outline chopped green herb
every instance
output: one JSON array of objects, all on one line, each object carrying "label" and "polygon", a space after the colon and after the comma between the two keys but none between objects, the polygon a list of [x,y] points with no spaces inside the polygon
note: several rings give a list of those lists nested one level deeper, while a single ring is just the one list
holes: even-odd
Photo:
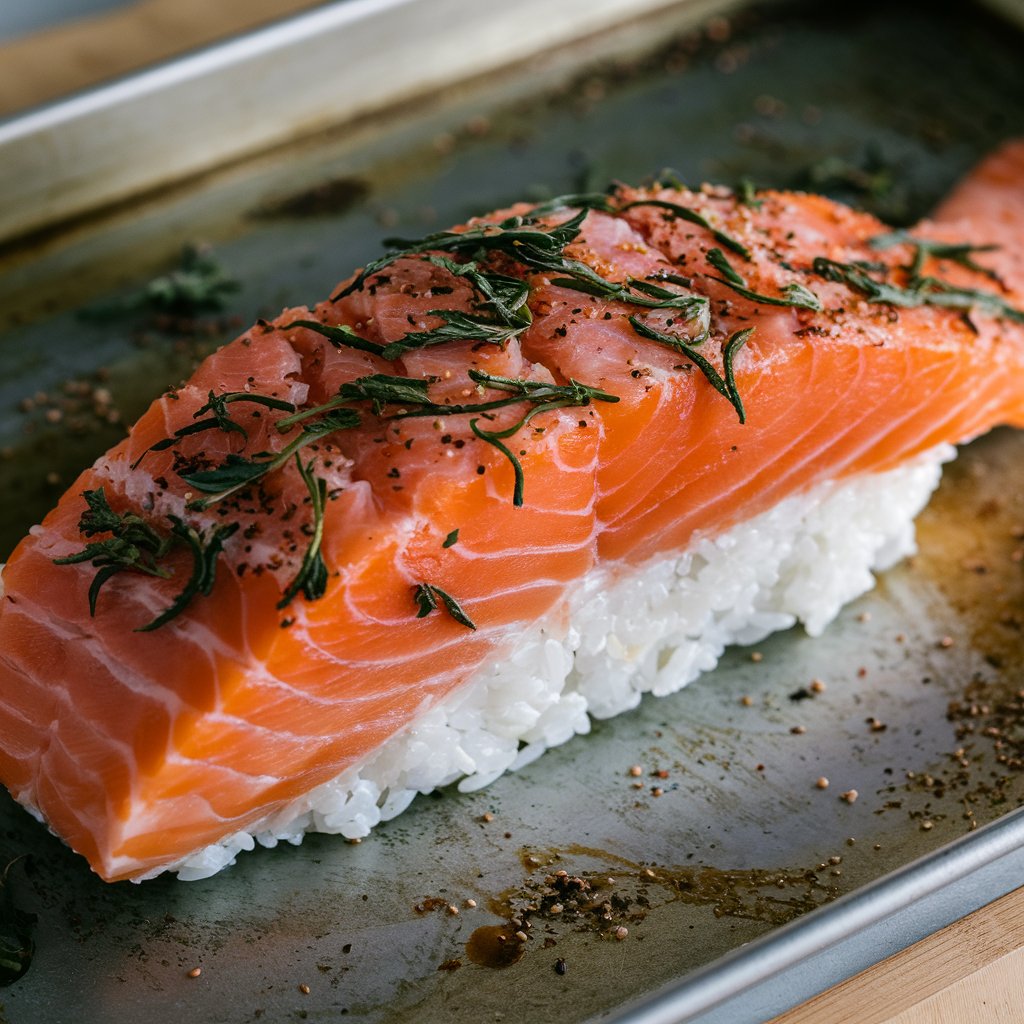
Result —
[{"label": "chopped green herb", "polygon": [[360,425],[362,419],[356,410],[345,408],[328,410],[321,418],[308,425],[277,454],[259,453],[250,460],[230,453],[225,462],[214,469],[185,474],[181,477],[186,483],[211,497],[192,501],[188,507],[201,510],[254,483],[268,473],[281,467],[298,451],[307,445],[336,431],[352,429]]},{"label": "chopped green herb", "polygon": [[87,538],[100,533],[112,533],[111,537],[101,541],[91,541],[78,553],[52,560],[59,566],[89,561],[98,570],[88,592],[90,615],[95,616],[97,600],[102,586],[117,573],[130,570],[161,578],[168,578],[170,574],[156,563],[169,552],[173,542],[171,537],[161,535],[143,519],[131,513],[122,515],[112,511],[102,487],[97,490],[88,490],[83,493],[87,508],[80,518],[78,526],[80,533]]},{"label": "chopped green herb", "polygon": [[217,395],[211,390],[208,394],[208,402],[193,414],[193,419],[197,419],[207,412],[213,412],[211,417],[186,426],[176,431],[172,437],[160,441],[147,448],[132,465],[130,469],[135,470],[149,452],[166,450],[172,447],[184,437],[215,428],[228,432],[237,432],[247,439],[247,433],[242,426],[230,418],[227,412],[227,405],[236,402],[247,402],[262,405],[268,408],[291,412],[295,412],[295,406],[291,403],[271,397],[247,392],[234,392]]},{"label": "chopped green herb", "polygon": [[932,258],[951,261],[996,280],[998,276],[995,271],[976,262],[972,254],[996,251],[1000,247],[996,245],[974,245],[962,243],[947,243],[914,237],[905,231],[899,230],[872,238],[869,242],[872,248],[883,250],[901,244],[913,246],[915,253],[908,270],[912,278],[918,277],[927,258]]},{"label": "chopped green herb", "polygon": [[527,324],[519,321],[509,326],[497,320],[470,315],[456,310],[430,310],[427,315],[440,318],[445,322],[442,326],[426,331],[412,332],[385,346],[381,354],[385,360],[395,360],[408,351],[412,351],[443,343],[458,341],[484,342],[497,345],[504,345],[523,330]]},{"label": "chopped green herb", "polygon": [[88,309],[84,314],[87,318],[102,319],[143,310],[180,316],[192,316],[205,312],[218,312],[224,308],[226,296],[238,290],[238,282],[226,272],[207,248],[189,244],[182,251],[179,266],[168,273],[155,278],[139,291],[121,300]]},{"label": "chopped green herb", "polygon": [[635,331],[643,337],[656,341],[684,355],[697,366],[715,390],[727,398],[736,410],[741,423],[745,423],[745,411],[734,380],[732,364],[736,354],[755,329],[749,328],[732,335],[726,344],[723,353],[724,369],[726,375],[724,379],[710,362],[696,350],[693,344],[677,336],[662,332],[645,323],[636,316],[630,316],[629,321]]},{"label": "chopped green herb", "polygon": [[736,191],[738,199],[742,204],[759,211],[762,208],[764,200],[757,198],[757,191],[753,182],[748,178],[742,178],[739,182]]},{"label": "chopped green herb", "polygon": [[497,225],[487,224],[460,232],[439,232],[416,240],[386,239],[384,244],[391,247],[393,251],[371,262],[345,287],[332,298],[334,302],[364,286],[365,281],[400,258],[428,253],[444,252],[473,259],[489,252],[501,252],[520,263],[538,270],[564,270],[562,250],[578,236],[583,221],[588,211],[584,209],[562,223],[549,228],[537,225],[527,218],[511,217]]},{"label": "chopped green herb", "polygon": [[452,547],[458,542],[459,536],[459,529],[456,528],[449,533],[441,546],[446,549]]},{"label": "chopped green herb", "polygon": [[621,207],[622,212],[640,206],[651,206],[663,209],[679,218],[708,230],[719,244],[724,246],[747,260],[751,260],[751,252],[744,244],[731,236],[715,228],[705,217],[688,207],[668,201],[655,199],[633,201]]},{"label": "chopped green herb", "polygon": [[987,291],[957,288],[935,277],[915,277],[910,280],[909,287],[902,287],[873,279],[862,264],[837,262],[820,256],[813,260],[813,272],[833,282],[843,283],[864,295],[868,301],[908,308],[932,305],[968,312],[974,308],[979,308],[992,315],[1024,323],[1024,312],[1011,306],[999,296]]},{"label": "chopped green herb", "polygon": [[440,598],[448,613],[455,621],[471,630],[475,631],[477,627],[455,599],[449,594],[440,588],[431,584],[421,583],[414,588],[414,600],[419,607],[416,618],[424,618],[438,608],[437,598]]},{"label": "chopped green herb", "polygon": [[307,600],[318,600],[326,592],[328,573],[321,551],[323,532],[324,509],[327,489],[326,480],[313,474],[314,459],[304,466],[300,456],[296,453],[295,458],[296,464],[309,493],[313,514],[313,528],[309,543],[298,572],[285,591],[277,606],[279,610],[285,608],[301,590]]},{"label": "chopped green herb", "polygon": [[173,515],[168,516],[173,528],[168,535],[162,535],[138,516],[131,514],[120,515],[109,508],[104,489],[83,492],[88,507],[79,520],[79,530],[86,538],[101,533],[112,533],[109,539],[88,543],[80,553],[53,560],[59,565],[89,562],[99,570],[93,580],[88,593],[90,615],[95,615],[97,599],[104,583],[119,572],[132,570],[160,578],[170,578],[170,573],[156,563],[171,551],[176,541],[184,541],[192,550],[194,562],[192,577],[170,607],[145,626],[139,627],[136,631],[150,631],[163,625],[182,611],[196,594],[210,595],[214,582],[217,558],[225,539],[235,532],[239,524],[217,525],[211,530],[209,539]]},{"label": "chopped green herb", "polygon": [[532,320],[532,315],[526,303],[529,296],[529,286],[527,282],[513,277],[481,271],[478,263],[474,261],[459,264],[443,256],[427,256],[428,261],[456,276],[465,278],[475,291],[485,298],[487,307],[500,321],[508,326],[528,326]]},{"label": "chopped green herb", "polygon": [[783,286],[781,296],[768,296],[752,291],[745,286],[745,279],[737,273],[720,250],[712,248],[707,255],[708,262],[723,275],[722,277],[708,276],[748,299],[759,304],[808,309],[819,313],[822,309],[820,299],[812,292],[797,282],[792,282]]},{"label": "chopped green herb", "polygon": [[300,327],[306,328],[319,333],[330,341],[336,348],[347,347],[377,355],[382,355],[384,346],[360,337],[352,329],[345,325],[334,326],[311,320],[301,319],[280,327],[285,331]]},{"label": "chopped green herb", "polygon": [[223,547],[223,542],[238,529],[239,523],[217,524],[211,528],[208,535],[195,529],[176,516],[167,517],[172,523],[172,535],[187,543],[193,558],[193,570],[189,581],[167,609],[146,625],[136,628],[135,632],[148,632],[161,627],[181,613],[197,595],[210,596],[215,582],[218,557]]}]

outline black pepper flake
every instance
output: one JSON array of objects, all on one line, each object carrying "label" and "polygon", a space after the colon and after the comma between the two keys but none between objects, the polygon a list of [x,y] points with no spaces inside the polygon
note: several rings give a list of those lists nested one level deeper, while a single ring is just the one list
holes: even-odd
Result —
[{"label": "black pepper flake", "polygon": [[478,475],[482,475],[485,473],[486,467],[482,465],[478,465],[476,471]]}]

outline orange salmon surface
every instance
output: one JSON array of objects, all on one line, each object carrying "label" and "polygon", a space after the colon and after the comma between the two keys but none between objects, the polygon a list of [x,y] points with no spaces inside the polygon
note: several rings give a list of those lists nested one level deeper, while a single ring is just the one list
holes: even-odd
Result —
[{"label": "orange salmon surface", "polygon": [[696,533],[716,534],[826,480],[888,470],[941,443],[966,441],[998,424],[1024,425],[1024,143],[995,153],[924,225],[894,233],[872,217],[818,196],[766,191],[744,200],[726,189],[628,188],[513,208],[424,239],[398,244],[314,308],[291,308],[209,356],[187,384],[158,398],[120,443],[77,479],[46,519],[19,545],[3,572],[0,608],[0,780],[108,880],[145,877],[262,821],[357,763],[504,652],[598,564],[628,564],[684,550]]}]

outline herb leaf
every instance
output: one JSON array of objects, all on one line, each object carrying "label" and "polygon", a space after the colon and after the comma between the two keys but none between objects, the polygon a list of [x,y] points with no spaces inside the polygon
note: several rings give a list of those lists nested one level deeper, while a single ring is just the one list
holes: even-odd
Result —
[{"label": "herb leaf", "polygon": [[866,297],[868,301],[908,308],[935,305],[967,312],[976,307],[994,316],[1024,323],[1024,312],[1010,305],[998,295],[987,291],[958,288],[934,277],[912,277],[907,288],[878,281],[870,277],[863,264],[837,262],[819,256],[813,260],[813,272],[831,281],[845,284]]},{"label": "herb leaf", "polygon": [[438,608],[437,598],[440,598],[448,613],[455,621],[471,630],[475,631],[477,627],[455,599],[441,588],[431,584],[419,583],[414,589],[413,597],[419,608],[416,618],[424,618]]},{"label": "herb leaf", "polygon": [[148,632],[161,627],[181,613],[197,595],[207,596],[211,594],[215,582],[218,557],[223,547],[223,542],[238,529],[239,523],[217,524],[211,528],[208,540],[205,532],[200,532],[176,516],[170,515],[169,520],[173,523],[172,534],[189,545],[193,559],[193,570],[190,579],[168,608],[146,625],[136,628],[135,632]]},{"label": "herb leaf", "polygon": [[386,360],[395,360],[406,352],[452,341],[472,341],[503,345],[527,326],[527,322],[517,322],[509,325],[496,320],[474,316],[457,310],[430,310],[428,315],[441,318],[444,322],[442,326],[426,331],[411,332],[384,347],[381,354]]},{"label": "herb leaf", "polygon": [[209,429],[218,428],[225,432],[237,432],[247,439],[247,433],[241,425],[231,419],[227,412],[227,405],[236,402],[248,402],[283,411],[294,412],[296,407],[291,403],[268,396],[246,392],[233,392],[217,395],[211,389],[208,393],[208,402],[193,414],[194,421],[207,412],[213,412],[212,417],[188,425],[175,431],[172,437],[157,442],[144,451],[130,467],[135,470],[149,452],[167,450],[175,445],[183,438]]},{"label": "herb leaf", "polygon": [[871,238],[869,243],[872,248],[882,250],[901,244],[914,246],[915,253],[911,264],[908,269],[912,277],[918,277],[927,257],[951,261],[998,281],[998,276],[995,271],[976,262],[973,258],[974,253],[992,252],[999,249],[999,245],[975,245],[963,243],[947,243],[914,237],[905,231],[899,230]]},{"label": "herb leaf", "polygon": [[156,563],[171,548],[172,538],[162,536],[141,518],[131,513],[123,515],[112,512],[102,487],[97,490],[88,490],[83,493],[87,508],[80,518],[78,528],[83,537],[92,537],[99,533],[112,533],[111,537],[101,541],[90,541],[80,552],[53,560],[56,565],[74,564],[89,561],[98,571],[91,584],[88,594],[90,615],[95,616],[96,604],[102,586],[117,573],[130,570],[161,578],[168,578],[169,574]]},{"label": "herb leaf", "polygon": [[683,354],[696,365],[716,391],[728,399],[735,409],[741,423],[745,423],[745,411],[734,380],[732,364],[735,355],[753,332],[753,328],[738,332],[729,339],[725,346],[723,356],[726,378],[722,377],[711,363],[694,348],[692,344],[676,336],[659,331],[635,316],[630,316],[629,321],[635,331],[643,337],[656,341]]},{"label": "herb leaf", "polygon": [[622,211],[643,206],[651,206],[664,209],[678,218],[697,225],[710,232],[713,238],[719,243],[747,260],[751,260],[751,252],[744,244],[726,233],[715,228],[705,217],[688,207],[668,201],[658,199],[635,200],[621,207]]},{"label": "herb leaf", "polygon": [[[211,497],[190,502],[189,508],[202,510],[253,483],[268,473],[281,467],[300,449],[318,439],[334,432],[358,427],[362,421],[358,411],[347,408],[339,408],[328,411],[320,418],[307,426],[277,454],[261,453],[250,460],[230,453],[224,463],[213,469],[183,475],[182,479],[191,486]],[[279,429],[284,421],[279,421]]]},{"label": "herb leaf", "polygon": [[313,512],[313,531],[299,570],[285,591],[277,606],[279,610],[287,606],[301,590],[308,601],[317,600],[327,591],[328,573],[321,551],[327,485],[325,479],[314,475],[313,471],[314,459],[304,466],[299,455],[295,454],[296,464],[309,493]]},{"label": "herb leaf", "polygon": [[523,217],[512,217],[497,225],[487,224],[460,232],[438,232],[416,240],[386,239],[384,244],[391,247],[393,251],[371,262],[346,286],[332,297],[333,302],[363,287],[367,279],[400,258],[432,252],[443,252],[475,259],[479,253],[502,252],[520,263],[539,270],[562,270],[562,249],[577,237],[588,211],[584,209],[567,220],[550,228],[542,227]]},{"label": "herb leaf", "polygon": [[345,325],[332,326],[313,320],[299,319],[279,328],[285,331],[300,327],[306,328],[316,332],[327,338],[335,348],[347,347],[381,356],[384,350],[384,346],[360,337],[349,327]]},{"label": "herb leaf", "polygon": [[442,545],[445,550],[453,546],[458,542],[459,534],[459,529],[456,528],[449,533]]},{"label": "herb leaf", "polygon": [[712,249],[707,254],[707,261],[724,276],[707,275],[712,279],[728,287],[742,296],[758,304],[800,308],[820,312],[823,308],[820,300],[813,292],[796,282],[792,282],[783,286],[781,296],[769,296],[754,292],[746,287],[745,280],[729,263],[724,254],[718,249]]}]

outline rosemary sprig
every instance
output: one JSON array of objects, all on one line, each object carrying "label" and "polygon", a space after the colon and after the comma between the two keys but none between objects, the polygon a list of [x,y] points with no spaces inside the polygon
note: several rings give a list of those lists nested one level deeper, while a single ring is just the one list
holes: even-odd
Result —
[{"label": "rosemary sprig", "polygon": [[431,584],[421,582],[414,587],[413,599],[419,608],[416,618],[424,618],[439,608],[437,598],[440,599],[448,613],[455,621],[473,631],[477,628],[471,619],[458,603],[455,598],[439,587]]},{"label": "rosemary sprig", "polygon": [[509,325],[497,320],[470,315],[457,310],[430,310],[427,315],[443,319],[443,325],[428,331],[412,332],[385,346],[380,354],[387,360],[395,360],[406,352],[454,341],[469,341],[503,345],[523,330],[526,324],[520,321]]},{"label": "rosemary sprig", "polygon": [[863,263],[843,263],[816,256],[812,265],[813,272],[833,282],[842,283],[862,294],[868,301],[907,308],[934,305],[966,312],[976,307],[996,316],[1024,324],[1024,312],[1010,305],[999,296],[987,291],[959,288],[934,277],[912,277],[906,288],[872,278]]},{"label": "rosemary sprig", "polygon": [[783,286],[781,296],[769,296],[752,291],[746,287],[745,279],[730,265],[724,254],[718,249],[712,249],[707,254],[707,261],[724,276],[707,275],[712,279],[728,287],[742,296],[758,304],[808,309],[819,313],[822,309],[821,301],[813,292],[796,282],[792,282]]},{"label": "rosemary sprig", "polygon": [[873,237],[868,242],[873,249],[882,250],[906,243],[914,248],[914,255],[907,269],[912,278],[919,277],[927,258],[931,258],[951,261],[998,281],[998,274],[993,270],[980,264],[973,258],[973,254],[996,251],[1000,248],[997,244],[975,245],[963,243],[948,243],[914,237],[905,231],[900,230]]},{"label": "rosemary sprig", "polygon": [[303,327],[314,331],[325,337],[336,348],[347,347],[381,356],[384,350],[384,346],[360,337],[349,327],[345,325],[329,325],[313,320],[301,319],[282,326],[281,330],[289,330],[299,327]]},{"label": "rosemary sprig", "polygon": [[313,474],[314,459],[309,461],[304,467],[300,456],[296,453],[295,462],[309,493],[313,514],[313,529],[308,546],[298,572],[285,591],[277,606],[279,610],[285,608],[301,590],[307,600],[318,600],[326,592],[328,573],[321,549],[323,534],[324,511],[327,489],[326,480]]},{"label": "rosemary sprig", "polygon": [[84,536],[91,537],[99,533],[112,533],[107,540],[89,542],[81,552],[54,560],[54,564],[63,565],[90,561],[98,570],[88,592],[90,615],[95,616],[96,604],[102,586],[116,573],[132,570],[160,578],[169,578],[171,574],[157,564],[177,542],[185,542],[193,553],[193,572],[191,578],[169,607],[149,623],[135,630],[141,632],[153,631],[180,614],[198,593],[208,597],[214,584],[217,560],[224,541],[238,529],[238,523],[214,526],[208,537],[176,516],[167,516],[173,527],[168,535],[163,535],[139,517],[129,513],[124,515],[113,512],[107,501],[104,489],[84,491],[87,508],[80,518],[79,529]]},{"label": "rosemary sprig", "polygon": [[665,200],[655,199],[633,201],[619,208],[623,212],[630,209],[643,206],[651,206],[663,209],[681,219],[699,226],[710,232],[713,238],[720,244],[747,260],[751,260],[751,252],[743,243],[716,228],[702,215],[688,207]]},{"label": "rosemary sprig", "polygon": [[189,508],[203,510],[257,481],[267,474],[283,466],[298,451],[307,445],[329,434],[359,426],[362,420],[357,410],[340,407],[326,412],[321,418],[308,425],[278,453],[259,453],[250,460],[230,453],[225,462],[216,468],[183,475],[182,479],[193,488],[212,496],[190,502]]},{"label": "rosemary sprig", "polygon": [[[526,400],[536,404],[515,423],[504,429],[492,431],[479,427],[479,417],[472,419],[469,425],[475,435],[493,446],[510,461],[514,474],[513,505],[520,508],[523,504],[525,479],[520,459],[502,442],[517,433],[539,414],[565,407],[579,407],[589,405],[592,401],[619,402],[618,397],[573,380],[567,385],[548,384],[494,376],[470,369],[469,375],[476,383],[512,394],[510,399],[487,403],[492,409]],[[462,412],[469,412],[470,408],[462,408]]]},{"label": "rosemary sprig", "polygon": [[[211,390],[208,394],[208,402],[193,414],[193,419],[200,421],[188,425],[174,432],[173,436],[155,443],[145,450],[131,466],[134,471],[149,452],[161,451],[171,448],[184,437],[216,428],[226,432],[237,432],[247,439],[248,435],[242,426],[230,418],[227,411],[227,405],[237,402],[247,402],[261,405],[271,409],[294,412],[296,407],[291,403],[268,396],[245,392],[233,392],[217,395]],[[212,416],[203,420],[198,419],[207,412],[211,412]]]},{"label": "rosemary sprig", "polygon": [[745,423],[745,410],[735,382],[733,367],[734,358],[753,332],[755,328],[750,328],[734,333],[727,341],[723,350],[724,378],[719,374],[714,365],[697,351],[692,344],[677,336],[662,332],[650,326],[634,315],[628,318],[635,331],[643,337],[656,341],[684,355],[697,366],[712,386],[733,405],[741,423]]},{"label": "rosemary sprig", "polygon": [[427,261],[447,271],[454,276],[465,278],[474,290],[484,298],[486,305],[499,321],[509,326],[518,325],[524,328],[532,322],[532,315],[527,304],[530,290],[528,283],[520,279],[504,275],[484,272],[476,261],[457,263],[443,256],[427,255]]},{"label": "rosemary sprig", "polygon": [[197,530],[176,516],[167,516],[172,524],[172,535],[187,544],[193,557],[193,570],[190,579],[168,608],[146,625],[136,628],[135,632],[148,632],[163,626],[184,611],[196,595],[210,596],[215,582],[218,559],[225,540],[238,530],[239,523],[215,524],[208,534]]},{"label": "rosemary sprig", "polygon": [[563,270],[562,250],[577,237],[588,211],[584,209],[567,220],[550,228],[537,225],[532,220],[521,217],[509,218],[497,225],[486,224],[460,232],[438,232],[416,240],[393,238],[383,242],[393,250],[368,264],[350,283],[331,298],[334,302],[362,288],[367,280],[400,258],[439,252],[475,259],[478,255],[491,252],[504,253],[517,262],[538,270]]}]

